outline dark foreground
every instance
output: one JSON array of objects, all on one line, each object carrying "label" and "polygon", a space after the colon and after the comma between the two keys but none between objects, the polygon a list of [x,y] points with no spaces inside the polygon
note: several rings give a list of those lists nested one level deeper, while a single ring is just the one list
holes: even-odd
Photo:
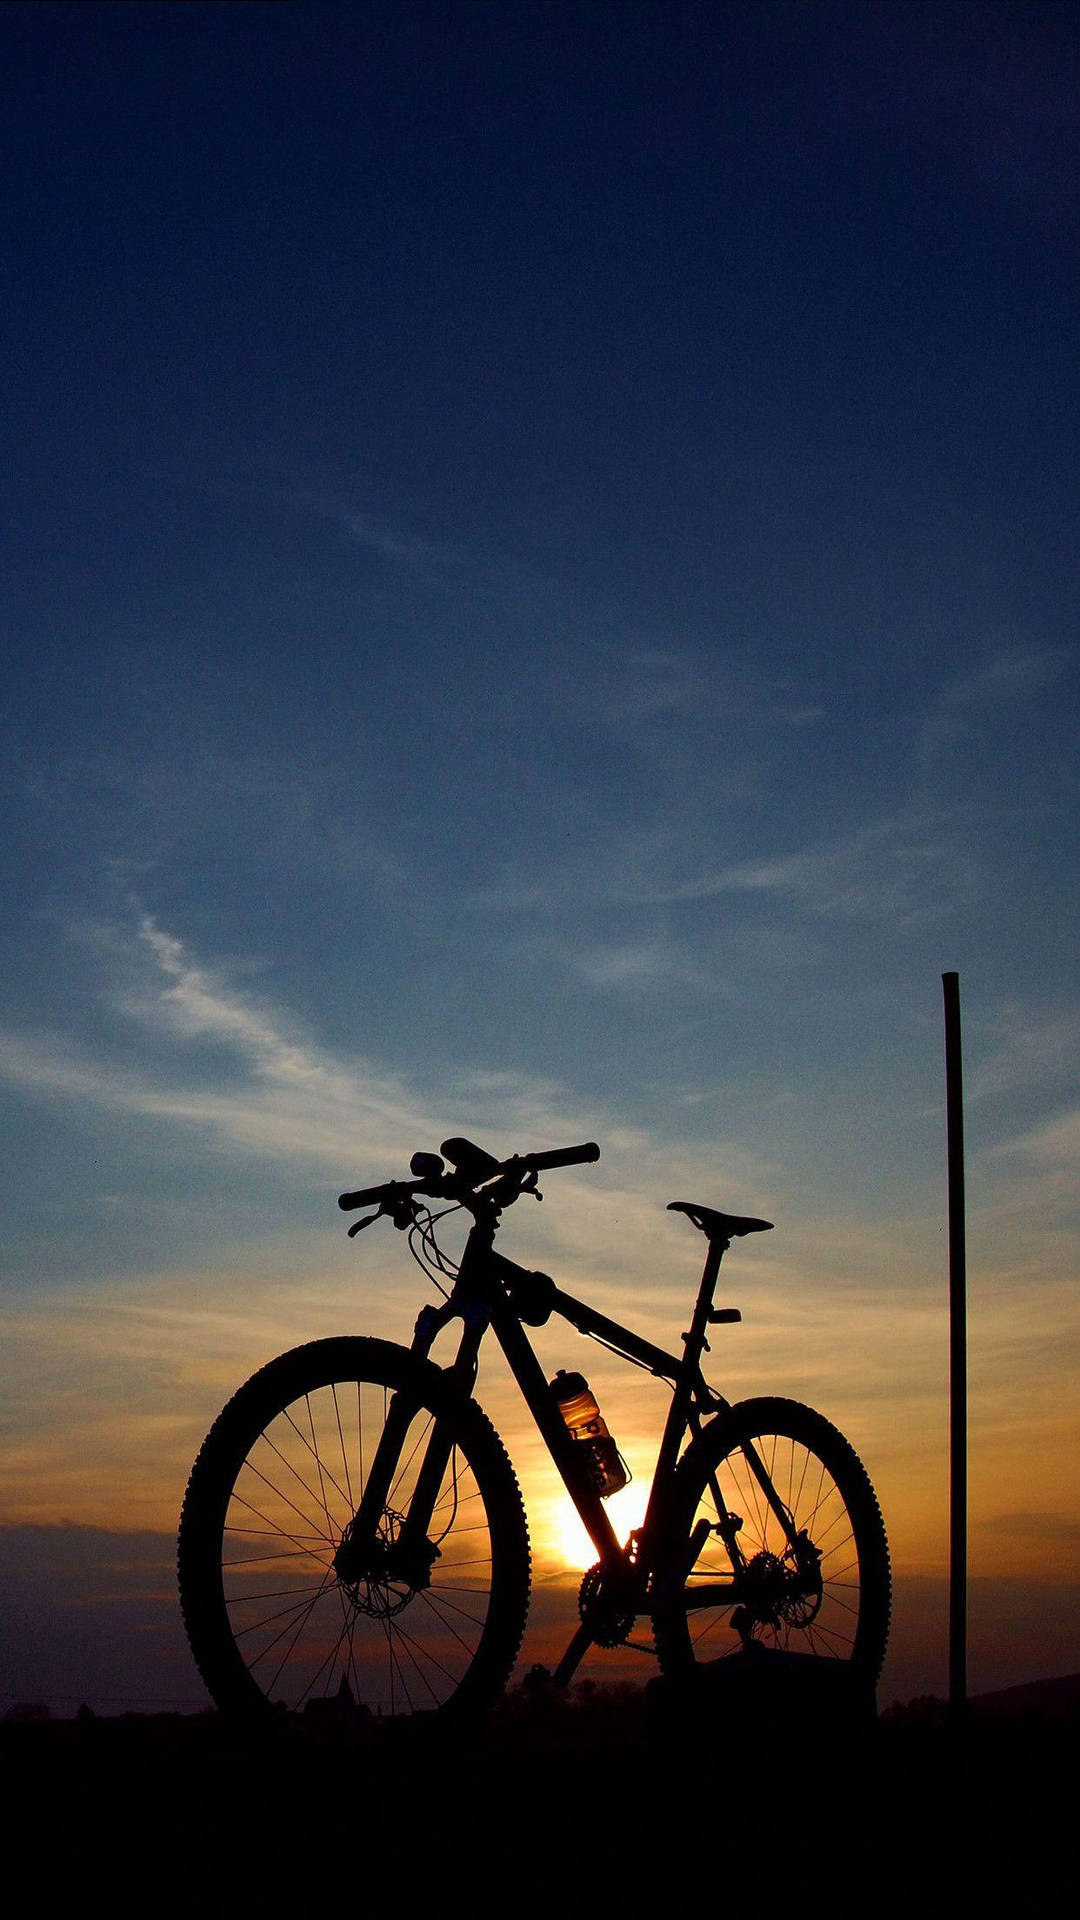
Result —
[{"label": "dark foreground", "polygon": [[781,1703],[689,1699],[614,1688],[565,1699],[517,1693],[481,1727],[318,1721],[239,1725],[206,1715],[8,1721],[0,1726],[0,1790],[12,1835],[47,1828],[66,1862],[109,1858],[109,1872],[138,1884],[151,1856],[168,1881],[198,1878],[206,1860],[255,1889],[307,1886],[319,1904],[371,1870],[381,1886],[405,1873],[414,1891],[446,1882],[485,1905],[499,1893],[561,1904],[568,1872],[585,1885],[630,1888],[639,1866],[669,1866],[688,1892],[764,1890],[801,1904],[861,1904],[856,1886],[873,1866],[881,1897],[899,1885],[945,1893],[953,1875],[1031,1894],[1072,1844],[1072,1800],[1080,1719],[1073,1704],[975,1712],[959,1725],[934,1701],[885,1714],[784,1712]]}]

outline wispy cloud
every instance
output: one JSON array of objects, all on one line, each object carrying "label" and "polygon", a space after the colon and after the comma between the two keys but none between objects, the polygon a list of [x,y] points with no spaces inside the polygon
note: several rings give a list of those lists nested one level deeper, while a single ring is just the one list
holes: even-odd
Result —
[{"label": "wispy cloud", "polygon": [[[318,491],[305,485],[278,490],[278,497],[292,506],[341,528],[356,548],[373,555],[397,572],[404,586],[410,576],[435,582],[453,578],[528,591],[546,586],[543,576],[511,554],[433,532],[425,524],[422,509],[370,507],[365,499]],[[372,481],[365,490],[369,498],[384,493],[383,483]]]},{"label": "wispy cloud", "polygon": [[1080,1520],[1073,1513],[1065,1511],[1035,1512],[1030,1510],[1000,1513],[977,1520],[977,1524],[983,1531],[1002,1534],[1012,1538],[1037,1541],[1049,1541],[1059,1546],[1064,1543],[1080,1548]]},{"label": "wispy cloud", "polygon": [[573,962],[577,969],[591,984],[602,987],[613,986],[634,988],[670,979],[670,956],[656,944],[626,944],[590,947],[575,956]]},{"label": "wispy cloud", "polygon": [[669,893],[669,899],[706,898],[735,893],[769,896],[794,902],[814,916],[838,914],[852,918],[922,917],[930,902],[939,907],[945,886],[953,897],[978,887],[974,862],[961,854],[937,821],[902,818],[883,822],[842,837],[834,843],[785,854],[733,863]]},{"label": "wispy cloud", "polygon": [[988,1048],[965,1075],[968,1098],[980,1099],[1031,1086],[1047,1087],[1080,1080],[1080,1010],[1042,1012],[1011,1001],[999,1010],[993,1020]]},{"label": "wispy cloud", "polygon": [[170,1034],[193,1045],[210,1040],[228,1048],[244,1069],[237,1084],[227,1084],[219,1066],[206,1069],[201,1086],[169,1087],[160,1059],[134,1069],[105,1055],[88,1053],[67,1040],[48,1035],[0,1034],[0,1071],[8,1080],[42,1093],[88,1100],[107,1108],[173,1120],[211,1133],[241,1150],[288,1157],[304,1156],[338,1168],[361,1150],[377,1172],[428,1137],[435,1122],[416,1094],[392,1074],[358,1062],[339,1062],[288,1022],[280,1012],[237,990],[220,974],[197,963],[180,941],[143,915],[138,927],[138,946],[152,961],[151,971],[140,970],[130,942],[113,929],[112,944],[125,978],[113,999],[125,1014],[160,1035]]},{"label": "wispy cloud", "polygon": [[747,734],[754,740],[813,728],[826,717],[819,680],[763,672],[753,652],[744,646],[678,645],[632,635],[616,641],[580,638],[566,667],[574,685],[574,700],[564,718],[601,736],[612,736],[659,772],[676,768],[697,786],[733,791],[755,786],[760,777],[754,754],[743,751]]},{"label": "wispy cloud", "polygon": [[358,545],[394,564],[412,570],[431,570],[459,572],[463,569],[473,570],[476,561],[462,546],[428,537],[400,523],[396,523],[368,512],[351,510],[344,513],[342,518]]},{"label": "wispy cloud", "polygon": [[901,816],[840,835],[831,842],[729,862],[688,868],[679,837],[673,830],[606,835],[605,846],[592,849],[588,863],[566,864],[546,875],[508,873],[501,885],[475,893],[470,904],[479,909],[510,911],[584,903],[619,908],[671,907],[736,896],[789,904],[812,918],[831,916],[889,922],[901,917],[914,921],[977,896],[981,883],[977,861],[936,816]]},{"label": "wispy cloud", "polygon": [[989,715],[1007,713],[1023,706],[1062,675],[1072,655],[1065,647],[1047,647],[1006,649],[989,655],[977,667],[946,682],[931,702],[920,732],[916,756],[924,764],[937,760],[945,751],[953,748]]},{"label": "wispy cloud", "polygon": [[1075,1106],[997,1150],[1001,1154],[1018,1154],[1036,1166],[1048,1170],[1060,1169],[1066,1171],[1080,1166],[1080,1106]]}]

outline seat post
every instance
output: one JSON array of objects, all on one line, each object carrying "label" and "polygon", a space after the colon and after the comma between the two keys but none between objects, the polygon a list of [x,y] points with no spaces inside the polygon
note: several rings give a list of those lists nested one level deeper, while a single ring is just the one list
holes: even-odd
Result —
[{"label": "seat post", "polygon": [[688,1346],[694,1351],[695,1360],[699,1362],[705,1343],[705,1334],[714,1297],[721,1261],[730,1244],[730,1239],[717,1235],[710,1235],[701,1281],[687,1342]]},{"label": "seat post", "polygon": [[710,1235],[705,1263],[690,1330],[682,1336],[685,1351],[683,1364],[676,1382],[654,1472],[654,1487],[665,1485],[669,1473],[674,1469],[688,1421],[696,1384],[700,1379],[700,1367],[708,1319],[722,1257],[731,1242],[720,1235]]}]

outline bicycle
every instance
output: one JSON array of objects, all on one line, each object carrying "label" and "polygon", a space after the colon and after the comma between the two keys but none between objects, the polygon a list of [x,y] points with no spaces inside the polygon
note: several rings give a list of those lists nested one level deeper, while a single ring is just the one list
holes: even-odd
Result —
[{"label": "bicycle", "polygon": [[[504,1209],[538,1188],[539,1173],[599,1159],[595,1143],[499,1160],[464,1139],[411,1159],[412,1177],[340,1196],[343,1210],[375,1206],[349,1233],[390,1217],[445,1297],[421,1309],[409,1349],[366,1336],[323,1339],[273,1359],[240,1388],[212,1426],[191,1472],[179,1529],[180,1600],[192,1652],[212,1699],[225,1711],[256,1713],[271,1709],[382,1717],[433,1711],[450,1716],[490,1709],[509,1681],[522,1642],[530,1600],[530,1547],[522,1497],[503,1443],[473,1397],[482,1340],[492,1329],[598,1556],[580,1584],[577,1624],[550,1680],[564,1687],[590,1647],[627,1644],[638,1618],[648,1617],[661,1671],[684,1676],[733,1650],[769,1648],[852,1662],[872,1691],[884,1658],[890,1615],[890,1559],[879,1505],[863,1466],[843,1436],[817,1412],[785,1399],[759,1398],[732,1405],[706,1383],[701,1364],[710,1326],[740,1320],[739,1310],[712,1306],[721,1260],[732,1239],[769,1229],[772,1223],[683,1202],[670,1203],[707,1237],[706,1263],[681,1355],[666,1352],[493,1249]],[[546,1378],[524,1329],[546,1325],[553,1314],[672,1387],[643,1524],[621,1544],[603,1501],[625,1478],[617,1448],[579,1375]],[[457,1208],[472,1216],[459,1265],[437,1246],[435,1224]],[[443,1368],[429,1357],[436,1338],[454,1320],[462,1323],[455,1357]]]}]

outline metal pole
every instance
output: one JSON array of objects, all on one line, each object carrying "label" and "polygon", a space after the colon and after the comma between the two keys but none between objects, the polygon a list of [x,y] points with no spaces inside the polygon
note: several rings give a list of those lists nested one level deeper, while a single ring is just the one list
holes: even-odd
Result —
[{"label": "metal pole", "polygon": [[955,1715],[964,1712],[967,1694],[966,1654],[967,1628],[967,1367],[966,1344],[966,1258],[962,1067],[959,977],[956,972],[943,973],[948,1175],[950,1342],[950,1571],[949,1594],[949,1707]]}]

